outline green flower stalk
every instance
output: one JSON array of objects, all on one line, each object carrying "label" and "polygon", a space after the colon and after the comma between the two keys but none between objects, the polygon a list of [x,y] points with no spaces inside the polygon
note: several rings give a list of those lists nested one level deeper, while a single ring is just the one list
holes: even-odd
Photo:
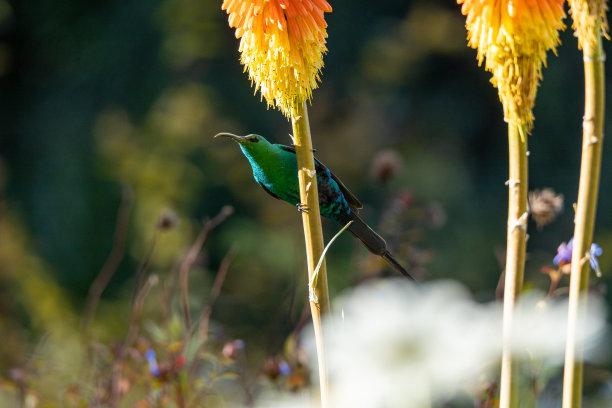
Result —
[{"label": "green flower stalk", "polygon": [[485,62],[485,69],[493,74],[491,81],[497,88],[503,107],[505,120],[508,124],[509,156],[509,198],[507,232],[507,246],[504,293],[503,328],[504,343],[503,347],[500,389],[500,408],[518,407],[518,377],[515,359],[510,350],[509,340],[513,331],[515,301],[522,289],[526,249],[528,175],[527,146],[527,137],[533,125],[533,106],[547,51],[555,48],[559,41],[558,31],[564,27],[562,21],[564,17],[563,0],[456,0],[462,7],[462,12],[466,17],[469,46],[478,50],[479,65]]},{"label": "green flower stalk", "polygon": [[[313,279],[314,269],[324,252],[324,244],[319,210],[318,191],[310,130],[306,105],[318,83],[320,72],[323,65],[323,55],[326,51],[325,40],[327,36],[324,14],[333,10],[326,0],[224,0],[222,7],[229,15],[229,25],[236,28],[236,37],[241,39],[240,46],[241,60],[251,80],[270,106],[276,106],[291,120],[297,159],[301,203],[306,206],[302,216],[305,237],[309,282]],[[316,340],[319,366],[320,388],[322,406],[327,406],[327,382],[321,316],[329,311],[329,300],[325,262],[323,261],[319,270],[315,291],[317,302],[311,299],[310,303]]]},{"label": "green flower stalk", "polygon": [[[298,166],[298,177],[300,189],[300,202],[306,204],[306,210],[302,210],[302,218],[305,237],[309,283],[314,280],[315,267],[323,255],[324,245],[318,198],[318,190],[311,137],[305,100],[300,105],[296,106],[292,115],[293,136]],[[315,297],[310,297],[310,305],[316,344],[319,372],[320,390],[322,407],[326,407],[328,398],[327,370],[326,366],[322,320],[322,314],[327,314],[330,310],[326,266],[324,258],[317,274],[316,285],[314,289]]]},{"label": "green flower stalk", "polygon": [[605,92],[604,53],[602,47],[602,34],[606,36],[607,24],[605,13],[607,6],[605,0],[569,0],[574,28],[584,57],[585,93],[585,108],[583,120],[583,137],[581,165],[578,198],[576,208],[573,247],[573,255],[571,259],[571,266],[567,338],[565,359],[564,378],[563,408],[581,407],[583,367],[582,359],[583,348],[579,341],[578,327],[586,312],[587,291],[588,287],[592,244],[599,184],[603,138]]}]

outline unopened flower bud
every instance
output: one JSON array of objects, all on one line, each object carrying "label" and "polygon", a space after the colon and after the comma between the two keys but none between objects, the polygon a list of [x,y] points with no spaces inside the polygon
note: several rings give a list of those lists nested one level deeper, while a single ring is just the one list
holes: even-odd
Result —
[{"label": "unopened flower bud", "polygon": [[179,219],[178,215],[170,209],[165,209],[159,218],[157,223],[157,227],[161,230],[168,230],[172,229],[178,225]]}]

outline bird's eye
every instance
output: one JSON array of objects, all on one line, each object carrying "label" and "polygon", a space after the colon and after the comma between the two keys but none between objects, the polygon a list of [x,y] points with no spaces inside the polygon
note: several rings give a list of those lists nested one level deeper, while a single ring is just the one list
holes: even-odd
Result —
[{"label": "bird's eye", "polygon": [[253,143],[259,142],[259,137],[255,136],[251,136],[249,139],[250,142],[255,142]]}]

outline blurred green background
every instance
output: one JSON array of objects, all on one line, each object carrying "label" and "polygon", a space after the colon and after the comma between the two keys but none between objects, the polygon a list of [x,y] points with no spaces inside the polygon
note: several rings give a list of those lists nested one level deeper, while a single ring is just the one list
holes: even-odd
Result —
[{"label": "blurred green background", "polygon": [[[245,337],[268,353],[276,352],[297,322],[305,295],[305,265],[300,217],[295,208],[269,197],[253,181],[248,164],[234,144],[211,137],[218,132],[259,133],[274,141],[289,144],[290,124],[279,111],[269,110],[254,92],[239,62],[238,44],[218,1],[188,0],[67,1],[1,1],[0,10],[0,330],[4,336],[0,355],[0,377],[8,368],[22,364],[39,337],[59,322],[76,331],[88,289],[110,253],[123,190],[134,192],[125,256],[103,297],[100,313],[107,335],[119,335],[126,326],[128,305],[136,273],[155,241],[149,270],[162,276],[172,273],[203,226],[201,221],[217,214],[224,205],[232,205],[236,212],[212,233],[193,272],[192,296],[205,300],[222,258],[234,243],[239,247],[212,315],[228,338]],[[489,83],[490,75],[476,65],[475,51],[466,47],[465,20],[458,5],[444,0],[332,1],[333,12],[326,15],[329,35],[321,86],[315,91],[309,113],[317,157],[332,169],[364,203],[363,217],[380,231],[423,279],[452,278],[465,283],[479,299],[493,300],[501,268],[506,235],[507,173],[506,129],[496,91]],[[529,139],[531,189],[550,187],[565,196],[564,211],[554,223],[540,231],[530,222],[526,279],[530,285],[548,290],[548,279],[539,269],[551,264],[558,245],[573,235],[573,204],[577,194],[583,102],[582,56],[570,29],[565,31],[555,57],[551,52],[536,102],[534,132]],[[347,234],[329,251],[331,296],[375,272],[367,251]],[[612,190],[611,143],[605,143],[595,242],[603,246],[601,287],[605,287],[612,269]],[[402,158],[392,179],[382,182],[371,165],[382,152],[394,151]],[[156,229],[159,216],[168,209],[178,215],[178,226],[165,232]],[[328,238],[338,230],[337,224],[323,223]]]}]

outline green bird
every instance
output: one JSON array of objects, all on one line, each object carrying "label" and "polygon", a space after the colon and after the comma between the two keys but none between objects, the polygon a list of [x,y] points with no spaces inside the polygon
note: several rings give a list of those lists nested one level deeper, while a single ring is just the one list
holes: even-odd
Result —
[{"label": "green bird", "polygon": [[[250,163],[255,181],[268,193],[274,197],[283,200],[304,210],[304,206],[300,202],[296,153],[294,147],[280,144],[272,144],[260,135],[252,134],[245,136],[239,136],[226,132],[217,134],[215,138],[222,136],[227,137],[238,143],[243,153]],[[384,258],[393,268],[410,279],[415,280],[394,258],[388,250],[385,240],[365,223],[358,215],[358,210],[362,208],[362,204],[334,174],[324,165],[315,158],[315,166],[319,196],[320,214],[336,221],[343,225],[353,221],[348,228],[351,233],[362,242],[369,251]]]}]

